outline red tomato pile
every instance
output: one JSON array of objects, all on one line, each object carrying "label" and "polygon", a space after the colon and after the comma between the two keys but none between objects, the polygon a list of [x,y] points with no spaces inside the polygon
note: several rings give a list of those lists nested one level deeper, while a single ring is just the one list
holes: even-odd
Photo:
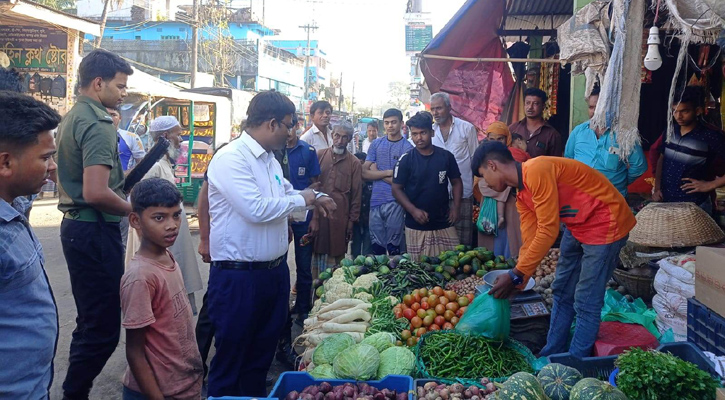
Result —
[{"label": "red tomato pile", "polygon": [[401,332],[401,340],[410,347],[414,346],[422,335],[429,331],[453,329],[465,312],[468,306],[473,300],[474,294],[469,294],[461,297],[453,290],[446,291],[437,285],[434,289],[416,289],[410,294],[403,297],[403,302],[393,308],[396,318],[404,317],[410,321],[410,328]]}]

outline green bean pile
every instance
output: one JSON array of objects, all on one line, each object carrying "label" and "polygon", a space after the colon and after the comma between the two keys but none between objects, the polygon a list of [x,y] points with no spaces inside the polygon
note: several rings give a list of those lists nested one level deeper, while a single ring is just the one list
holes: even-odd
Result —
[{"label": "green bean pile", "polygon": [[494,378],[507,377],[517,372],[533,372],[532,367],[527,361],[524,355],[500,342],[477,336],[465,335],[450,331],[426,335],[419,345],[418,354],[428,374],[433,377],[451,379],[459,378],[472,379],[479,379],[483,377]]}]

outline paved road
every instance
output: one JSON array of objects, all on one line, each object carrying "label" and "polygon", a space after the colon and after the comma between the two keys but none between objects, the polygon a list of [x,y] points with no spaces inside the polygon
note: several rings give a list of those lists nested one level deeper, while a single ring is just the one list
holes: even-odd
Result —
[{"label": "paved road", "polygon": [[[54,367],[55,376],[50,395],[51,400],[62,399],[62,382],[65,378],[67,369],[71,334],[75,326],[76,310],[71,290],[70,281],[66,264],[63,254],[59,236],[62,215],[57,209],[57,200],[49,199],[36,201],[32,210],[30,221],[44,249],[47,273],[54,293],[59,313],[60,334]],[[127,363],[125,357],[125,336],[122,331],[120,343],[101,374],[95,381],[91,394],[91,399],[116,400],[121,400],[122,379]],[[203,281],[208,282],[208,265],[203,263],[198,256],[198,260]],[[190,220],[195,250],[199,240],[196,221]],[[278,375],[285,369],[275,362],[272,368],[271,374]],[[289,254],[292,283],[295,279],[293,253]],[[203,292],[196,292],[197,306],[200,310]]]}]

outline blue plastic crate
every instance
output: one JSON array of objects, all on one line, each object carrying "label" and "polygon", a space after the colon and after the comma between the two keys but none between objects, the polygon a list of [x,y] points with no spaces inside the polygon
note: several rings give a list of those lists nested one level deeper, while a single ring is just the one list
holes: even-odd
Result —
[{"label": "blue plastic crate", "polygon": [[208,397],[207,400],[279,400],[277,399],[267,398],[247,397],[246,397],[225,396],[221,397]]},{"label": "blue plastic crate", "polygon": [[615,368],[614,364],[618,355],[599,357],[592,357],[578,358],[573,356],[569,353],[561,353],[559,354],[555,354],[548,357],[550,363],[557,363],[577,369],[584,377],[596,378],[602,380],[606,380]]},{"label": "blue plastic crate", "polygon": [[[305,372],[284,372],[279,378],[268,397],[278,399],[285,399],[288,393],[292,391],[296,391],[300,392],[310,385],[317,385],[323,382],[328,382],[333,386],[340,385],[346,383],[355,383],[355,380],[335,379],[325,379],[315,380],[312,376]],[[371,386],[381,390],[384,389],[394,390],[400,393],[408,393],[408,400],[414,400],[414,384],[413,379],[409,376],[389,375],[379,381],[365,381]]]},{"label": "blue plastic crate", "polygon": [[688,341],[695,344],[704,351],[708,351],[720,356],[725,355],[725,319],[714,311],[698,301],[694,298],[688,299],[687,323],[687,333]]}]

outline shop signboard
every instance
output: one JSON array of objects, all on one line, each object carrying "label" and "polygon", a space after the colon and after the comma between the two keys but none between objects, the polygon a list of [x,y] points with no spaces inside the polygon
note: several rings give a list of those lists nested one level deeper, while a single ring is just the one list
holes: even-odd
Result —
[{"label": "shop signboard", "polygon": [[433,38],[433,32],[432,25],[423,21],[408,21],[405,27],[405,34],[406,52],[419,52],[423,50]]},{"label": "shop signboard", "polygon": [[24,26],[6,25],[0,27],[0,51],[6,54],[10,60],[10,67],[20,70],[27,70],[56,73],[65,73],[67,66],[67,34],[62,30],[51,28],[32,26]]}]

